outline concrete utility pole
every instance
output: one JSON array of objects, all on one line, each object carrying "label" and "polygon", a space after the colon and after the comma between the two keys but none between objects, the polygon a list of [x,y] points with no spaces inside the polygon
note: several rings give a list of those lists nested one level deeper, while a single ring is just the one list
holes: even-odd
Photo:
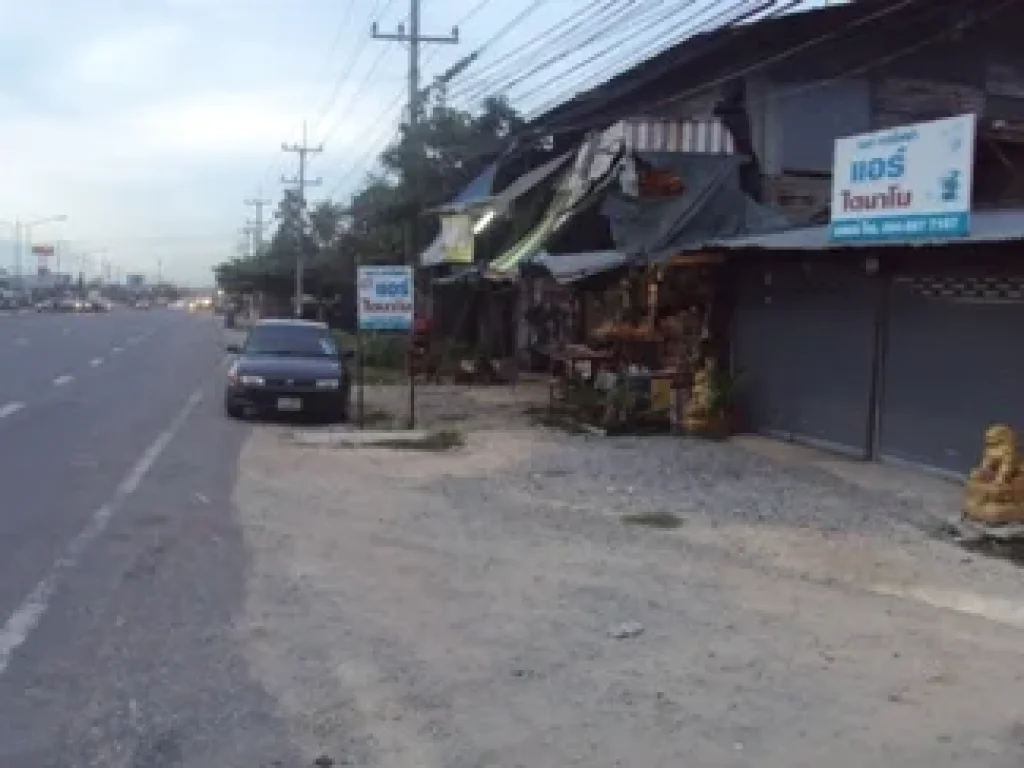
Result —
[{"label": "concrete utility pole", "polygon": [[303,284],[303,244],[302,239],[304,224],[303,218],[305,213],[305,190],[307,186],[318,186],[322,183],[322,179],[308,179],[306,175],[308,156],[312,154],[318,154],[323,152],[323,144],[313,147],[308,146],[307,123],[303,121],[302,144],[282,144],[282,150],[286,152],[295,152],[298,156],[298,176],[291,178],[281,177],[281,183],[286,184],[295,184],[298,197],[298,206],[299,229],[297,240],[295,291],[295,316],[301,318],[302,314],[304,293]]},{"label": "concrete utility pole", "polygon": [[[378,25],[375,21],[370,29],[373,39],[390,41],[405,42],[409,44],[408,89],[408,119],[410,140],[414,143],[418,141],[417,127],[422,110],[424,96],[419,87],[419,67],[420,47],[421,43],[455,44],[459,42],[459,27],[453,27],[450,35],[444,36],[422,35],[420,29],[420,8],[421,0],[410,0],[409,25],[408,33],[403,24],[399,24],[395,33],[380,33]],[[416,222],[415,216],[410,226],[410,233],[406,243],[406,264],[412,264],[414,260]],[[418,188],[419,180],[415,169],[408,185],[416,192]],[[414,145],[409,159],[410,169],[415,165],[419,156]]]},{"label": "concrete utility pole", "polygon": [[249,236],[249,258],[253,259],[261,249],[263,234],[265,230],[264,207],[270,205],[272,201],[258,197],[244,200],[244,204],[249,207],[255,209],[255,217],[247,219],[244,231]]}]

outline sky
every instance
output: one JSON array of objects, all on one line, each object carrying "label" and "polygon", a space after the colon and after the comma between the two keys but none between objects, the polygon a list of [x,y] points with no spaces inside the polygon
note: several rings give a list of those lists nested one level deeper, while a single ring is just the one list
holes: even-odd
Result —
[{"label": "sky", "polygon": [[[299,141],[306,120],[311,144],[324,143],[324,153],[312,157],[310,173],[324,182],[306,193],[311,202],[327,197],[344,200],[356,189],[395,130],[406,98],[407,50],[401,43],[370,40],[371,21],[388,33],[408,18],[409,0],[9,0],[0,0],[0,223],[65,215],[68,220],[32,228],[35,244],[59,243],[64,262],[96,271],[105,260],[123,273],[138,272],[195,286],[212,283],[211,266],[238,254],[241,227],[253,212],[242,201],[254,198],[280,199],[282,174],[294,174],[295,156],[281,151],[281,143]],[[714,18],[728,3],[711,0],[422,0],[422,33],[443,36],[459,25],[459,45],[424,45],[421,82],[427,83],[461,57],[486,44],[479,61],[451,84],[451,99],[456,106],[473,107],[485,93],[502,92],[527,113],[601,80]],[[0,245],[0,269],[14,267],[13,247]],[[627,6],[637,9],[631,27],[615,19]],[[560,28],[565,37],[546,46],[537,42]],[[554,52],[559,60],[531,71]]]}]

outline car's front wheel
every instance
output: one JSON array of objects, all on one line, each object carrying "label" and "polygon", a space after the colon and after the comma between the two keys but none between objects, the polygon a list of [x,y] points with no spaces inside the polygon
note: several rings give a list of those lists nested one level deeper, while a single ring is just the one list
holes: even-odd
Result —
[{"label": "car's front wheel", "polygon": [[235,419],[241,419],[244,415],[244,409],[240,406],[225,400],[225,412],[228,417]]}]

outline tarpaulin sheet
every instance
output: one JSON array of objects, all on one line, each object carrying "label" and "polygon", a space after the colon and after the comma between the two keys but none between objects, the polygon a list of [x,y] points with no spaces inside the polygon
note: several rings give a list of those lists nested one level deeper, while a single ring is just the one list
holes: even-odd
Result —
[{"label": "tarpaulin sheet", "polygon": [[680,252],[720,238],[779,231],[791,227],[789,221],[778,211],[757,203],[745,194],[739,183],[739,169],[744,160],[741,156],[716,155],[693,153],[637,153],[639,158],[658,169],[679,175],[683,185],[682,193],[659,198],[641,199],[629,197],[616,188],[609,190],[601,210],[609,220],[616,249],[634,261],[661,262]]}]

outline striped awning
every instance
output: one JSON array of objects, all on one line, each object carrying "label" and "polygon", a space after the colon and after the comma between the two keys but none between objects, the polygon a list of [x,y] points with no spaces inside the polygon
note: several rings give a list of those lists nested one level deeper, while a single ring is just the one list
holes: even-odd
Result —
[{"label": "striped awning", "polygon": [[639,152],[677,152],[723,154],[735,154],[735,145],[731,133],[719,119],[686,120],[676,120],[652,118],[636,118],[621,121],[608,129],[605,135],[610,138],[619,137],[627,150]]}]

